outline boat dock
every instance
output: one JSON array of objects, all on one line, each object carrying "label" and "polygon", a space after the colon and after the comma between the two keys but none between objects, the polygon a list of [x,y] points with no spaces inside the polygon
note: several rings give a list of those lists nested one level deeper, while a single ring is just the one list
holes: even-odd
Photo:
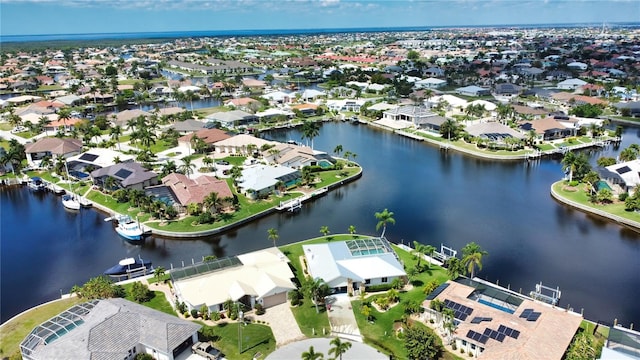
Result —
[{"label": "boat dock", "polygon": [[293,212],[302,208],[302,203],[307,201],[313,198],[316,198],[322,196],[328,192],[328,188],[324,187],[309,193],[304,194],[303,196],[288,200],[289,201],[281,201],[279,205],[275,207],[277,211],[282,211],[286,210],[290,212]]},{"label": "boat dock", "polygon": [[394,132],[402,136],[407,137],[420,142],[424,141],[424,137],[411,133],[400,130],[397,130]]}]

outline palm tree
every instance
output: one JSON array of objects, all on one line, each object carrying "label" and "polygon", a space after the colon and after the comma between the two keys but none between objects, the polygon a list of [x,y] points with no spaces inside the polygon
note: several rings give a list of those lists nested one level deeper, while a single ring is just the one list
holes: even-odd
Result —
[{"label": "palm tree", "polygon": [[58,112],[58,120],[62,120],[64,125],[64,131],[66,132],[68,130],[66,121],[70,119],[71,119],[71,109],[67,108],[61,108]]},{"label": "palm tree", "polygon": [[205,156],[202,160],[203,164],[208,168],[215,172],[215,167],[212,167],[212,164],[213,166],[215,162],[214,159],[208,156]]},{"label": "palm tree", "polygon": [[188,177],[192,174],[194,173],[196,165],[193,163],[191,157],[187,156],[185,156],[182,160],[183,164],[180,166],[180,170]]},{"label": "palm tree", "polygon": [[348,229],[348,231],[351,235],[355,234],[356,230],[356,227],[354,225],[350,225]]},{"label": "palm tree", "polygon": [[205,206],[210,213],[214,213],[218,211],[218,209],[222,204],[222,200],[223,199],[219,198],[218,193],[214,192],[212,192],[204,198],[203,202],[203,206]]},{"label": "palm tree", "polygon": [[336,146],[333,151],[337,156],[340,156],[340,152],[341,154],[343,150],[343,146],[339,144],[339,145]]},{"label": "palm tree", "polygon": [[328,226],[321,226],[320,231],[321,234],[326,237],[330,232]]},{"label": "palm tree", "polygon": [[621,151],[619,155],[619,159],[622,163],[623,162],[631,161],[636,159],[638,155],[637,151],[633,148],[632,147],[628,147]]},{"label": "palm tree", "polygon": [[573,176],[573,174],[576,168],[577,159],[576,155],[573,152],[569,151],[563,156],[562,163],[569,171],[569,182],[572,182]]},{"label": "palm tree", "polygon": [[44,130],[45,131],[45,135],[48,136],[48,132],[47,127],[51,122],[51,121],[47,116],[43,115],[39,118],[38,126]]},{"label": "palm tree", "polygon": [[464,266],[460,260],[461,259],[459,259],[455,257],[450,257],[452,258],[447,259],[445,263],[447,270],[447,274],[449,275],[450,279],[455,280],[464,270]]},{"label": "palm tree", "polygon": [[311,148],[313,151],[313,139],[319,135],[319,130],[320,130],[319,126],[316,122],[310,121],[304,121],[302,127],[302,138],[305,139],[310,139],[311,141]]},{"label": "palm tree", "polygon": [[376,231],[380,229],[380,227],[382,227],[382,231],[381,238],[384,238],[387,223],[394,224],[395,224],[395,219],[393,218],[394,214],[393,212],[389,212],[386,208],[381,212],[377,212],[374,214],[378,222],[376,226]]},{"label": "palm tree", "polygon": [[120,150],[120,144],[119,139],[123,132],[123,130],[121,126],[117,125],[109,129],[110,138],[118,143],[118,150]]},{"label": "palm tree", "polygon": [[166,271],[163,266],[158,266],[154,271],[154,276],[158,282],[159,280],[160,282],[160,278],[163,277]]},{"label": "palm tree", "polygon": [[352,346],[351,342],[346,341],[344,342],[343,343],[339,337],[336,337],[330,341],[330,345],[333,347],[329,349],[328,354],[334,354],[334,359],[337,359],[342,360],[342,354],[346,353],[351,347]]},{"label": "palm tree", "polygon": [[273,246],[276,247],[276,242],[279,238],[279,235],[277,229],[273,228],[269,228],[271,229],[268,229],[268,239],[272,241],[273,242]]},{"label": "palm tree", "polygon": [[324,358],[324,354],[320,353],[316,353],[313,346],[310,346],[309,350],[305,352],[303,352],[301,356],[302,360],[315,360],[322,359]]},{"label": "palm tree", "polygon": [[309,278],[305,282],[303,286],[303,290],[309,298],[313,300],[317,313],[319,313],[319,308],[317,304],[323,301],[325,296],[329,294],[329,288],[322,278],[317,278],[313,279]]},{"label": "palm tree", "polygon": [[465,268],[467,274],[470,274],[470,277],[473,278],[475,273],[476,266],[480,271],[482,268],[482,257],[489,254],[483,250],[479,245],[474,242],[472,242],[465,245],[462,250],[463,256],[462,263]]},{"label": "palm tree", "polygon": [[160,177],[163,177],[169,174],[173,173],[177,171],[177,167],[174,161],[172,160],[168,160],[163,166],[161,172],[162,176]]}]

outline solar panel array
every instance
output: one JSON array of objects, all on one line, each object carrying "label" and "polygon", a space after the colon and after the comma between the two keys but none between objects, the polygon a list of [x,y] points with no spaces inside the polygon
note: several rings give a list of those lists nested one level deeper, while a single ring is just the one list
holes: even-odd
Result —
[{"label": "solar panel array", "polygon": [[506,336],[505,334],[492,329],[486,328],[483,335],[487,336],[492,339],[499,341],[499,342],[503,342]]},{"label": "solar panel array", "polygon": [[485,321],[489,322],[493,320],[492,319],[491,317],[474,317],[471,321],[472,324],[478,324],[484,321]]},{"label": "solar panel array", "polygon": [[99,156],[94,154],[86,153],[79,157],[79,160],[83,160],[85,161],[92,162],[96,160]]},{"label": "solar panel array", "polygon": [[532,309],[524,309],[522,313],[521,313],[519,317],[521,318],[525,318],[528,321],[535,321],[541,316],[541,312],[537,312]]},{"label": "solar panel array", "polygon": [[490,338],[486,335],[478,333],[472,330],[469,330],[466,336],[468,338],[478,342],[485,345],[488,340]]},{"label": "solar panel array", "polygon": [[449,286],[449,283],[443,283],[431,292],[426,298],[426,300],[432,300],[438,296],[441,292]]},{"label": "solar panel array", "polygon": [[113,175],[118,178],[125,179],[133,173],[132,171],[125,169],[120,169]]},{"label": "solar panel array", "polygon": [[498,332],[501,333],[505,334],[505,335],[513,338],[516,339],[519,337],[520,333],[519,331],[503,325],[500,325],[498,329]]},{"label": "solar panel array", "polygon": [[446,307],[452,309],[454,312],[454,317],[462,321],[465,321],[468,316],[473,312],[473,309],[471,308],[455,302],[446,299],[445,298],[444,303]]}]

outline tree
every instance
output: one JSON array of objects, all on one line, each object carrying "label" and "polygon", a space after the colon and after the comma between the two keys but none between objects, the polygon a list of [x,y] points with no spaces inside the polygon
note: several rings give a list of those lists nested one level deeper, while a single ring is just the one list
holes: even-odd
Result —
[{"label": "tree", "polygon": [[596,186],[599,181],[600,181],[600,177],[596,171],[589,171],[591,172],[587,173],[583,179],[583,181],[587,183],[589,187],[590,191],[590,193],[592,193],[597,190]]},{"label": "tree", "polygon": [[180,166],[180,170],[188,177],[189,177],[189,175],[193,174],[196,166],[192,161],[192,157],[186,156],[182,159],[183,164]]},{"label": "tree", "polygon": [[70,120],[71,118],[71,109],[67,108],[61,108],[58,112],[58,120],[62,120],[64,125],[64,132],[66,132],[68,130],[67,125],[67,120]]},{"label": "tree", "polygon": [[276,247],[276,242],[279,238],[279,235],[277,229],[273,228],[269,228],[271,229],[268,229],[268,239],[272,241],[273,242],[273,246]]},{"label": "tree", "polygon": [[319,309],[318,304],[324,301],[324,297],[329,294],[329,288],[327,284],[320,278],[316,278],[314,279],[308,278],[303,285],[303,291],[314,303],[317,313],[319,313]]},{"label": "tree", "polygon": [[152,292],[149,290],[148,286],[138,281],[137,281],[132,284],[130,291],[130,295],[136,302],[141,303],[149,301],[151,297]]},{"label": "tree", "polygon": [[583,331],[581,331],[575,336],[568,349],[565,355],[564,359],[569,360],[584,360],[595,359],[597,354],[596,348],[596,344],[594,343],[593,338]]},{"label": "tree", "polygon": [[160,279],[164,276],[166,271],[164,267],[160,266],[159,266],[154,269],[154,276],[156,280],[156,281],[160,281]]},{"label": "tree", "polygon": [[454,280],[459,277],[460,274],[464,272],[464,266],[460,260],[461,259],[459,259],[455,257],[450,257],[452,258],[447,259],[445,263],[445,265],[447,269],[447,274],[449,275],[450,279]]},{"label": "tree", "polygon": [[489,254],[486,251],[482,250],[480,246],[474,242],[471,242],[464,246],[462,250],[463,256],[462,263],[465,268],[467,274],[470,274],[471,279],[474,277],[476,266],[480,271],[482,268],[482,257]]},{"label": "tree", "polygon": [[121,126],[117,125],[113,127],[112,127],[109,132],[110,136],[111,139],[117,142],[118,146],[118,150],[120,150],[120,144],[119,139],[123,132],[123,130]]},{"label": "tree", "polygon": [[381,212],[377,212],[374,214],[378,222],[376,226],[376,231],[377,231],[382,227],[382,231],[381,238],[384,238],[387,223],[394,224],[395,224],[395,219],[393,218],[394,214],[393,212],[389,212],[386,208]]},{"label": "tree", "polygon": [[326,237],[330,232],[328,226],[321,226],[320,231],[321,234]]},{"label": "tree", "polygon": [[638,153],[634,148],[630,147],[629,147],[622,150],[619,155],[619,160],[622,162],[626,162],[631,161],[636,159],[638,155]]},{"label": "tree", "polygon": [[591,169],[588,158],[585,154],[581,153],[577,155],[569,150],[563,158],[562,163],[565,167],[565,168],[569,173],[569,182],[572,182],[574,177],[578,180],[582,179]]},{"label": "tree", "polygon": [[612,157],[601,157],[597,159],[597,162],[596,162],[599,167],[605,167],[613,165],[617,164],[616,163],[616,159]]},{"label": "tree", "polygon": [[313,151],[313,139],[319,135],[319,131],[320,129],[319,125],[315,122],[311,121],[304,121],[302,127],[302,138],[305,139],[310,139],[311,141],[311,148]]},{"label": "tree", "polygon": [[339,155],[341,154],[343,150],[343,146],[339,144],[339,145],[336,146],[333,151],[337,156],[341,156]]},{"label": "tree", "polygon": [[448,119],[444,121],[440,127],[440,134],[444,137],[449,140],[456,140],[459,138],[461,130],[461,125],[456,121],[452,119]]},{"label": "tree", "polygon": [[333,354],[334,355],[334,359],[337,359],[342,360],[342,355],[348,351],[351,347],[352,346],[351,342],[346,341],[344,342],[338,337],[336,337],[330,341],[331,348],[329,349],[328,354]]},{"label": "tree", "polygon": [[320,353],[316,353],[313,346],[310,346],[309,350],[305,352],[304,351],[301,355],[302,360],[315,360],[322,359],[324,358],[324,354]]},{"label": "tree", "polygon": [[438,359],[443,350],[441,342],[435,333],[423,325],[416,324],[412,326],[406,326],[404,329],[404,345],[410,359]]},{"label": "tree", "polygon": [[350,225],[348,228],[348,233],[352,235],[356,233],[356,227],[354,225]]},{"label": "tree", "polygon": [[124,289],[119,285],[115,285],[112,280],[105,276],[99,276],[90,279],[78,290],[74,291],[81,299],[86,300],[100,299],[118,297],[124,297]]}]

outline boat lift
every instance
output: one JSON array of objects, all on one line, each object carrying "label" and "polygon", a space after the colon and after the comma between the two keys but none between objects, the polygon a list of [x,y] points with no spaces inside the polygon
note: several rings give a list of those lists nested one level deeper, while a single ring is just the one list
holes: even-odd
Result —
[{"label": "boat lift", "polygon": [[441,244],[440,252],[436,251],[433,254],[433,258],[445,263],[449,258],[456,257],[458,251],[448,247]]},{"label": "boat lift", "polygon": [[554,288],[549,287],[542,285],[542,282],[541,282],[535,286],[535,291],[530,291],[530,296],[534,299],[556,306],[561,297],[561,292],[558,287],[554,289]]}]

